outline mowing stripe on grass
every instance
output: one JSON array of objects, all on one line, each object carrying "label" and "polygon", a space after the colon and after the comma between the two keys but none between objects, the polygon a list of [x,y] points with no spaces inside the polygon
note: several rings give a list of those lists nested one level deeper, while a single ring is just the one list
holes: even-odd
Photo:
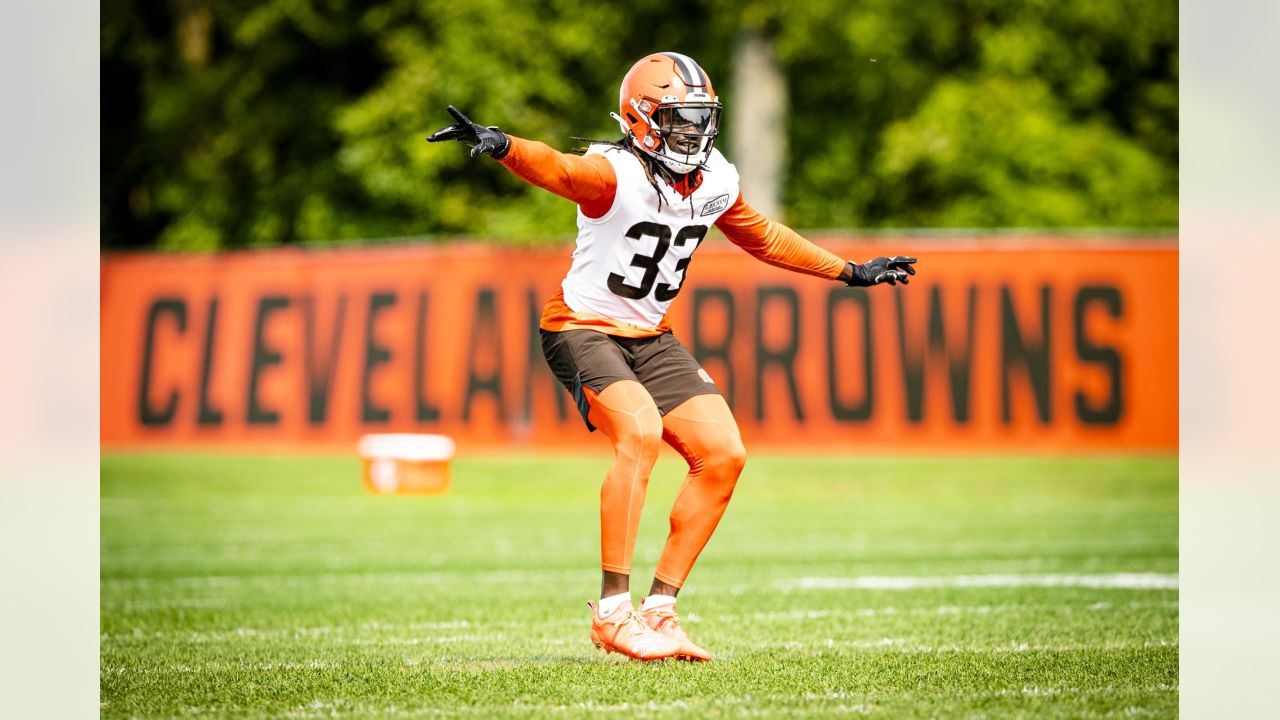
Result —
[{"label": "mowing stripe on grass", "polygon": [[[1065,603],[1027,603],[996,605],[971,605],[963,606],[951,605],[916,607],[879,607],[855,609],[799,609],[784,611],[758,612],[743,615],[717,616],[720,621],[739,619],[754,622],[771,622],[849,617],[866,618],[902,615],[938,615],[1018,613],[1072,612],[1077,611],[1097,612],[1124,609],[1177,609],[1179,605],[1176,600],[1146,603],[1132,602],[1120,605],[1104,602],[1097,602],[1082,606]],[[690,613],[689,620],[698,622],[697,615]]]},{"label": "mowing stripe on grass", "polygon": [[[861,650],[880,650],[893,653],[912,654],[982,654],[1115,652],[1179,647],[1177,642],[1164,640],[1132,642],[1041,644],[1014,641],[1004,644],[933,644],[923,643],[907,638],[884,637],[877,640],[853,640],[829,638],[821,640],[802,641],[798,640],[766,642],[755,644],[751,650],[770,649],[780,649],[810,651],[826,648],[847,648]],[[726,658],[732,658],[731,651],[721,654]]]},{"label": "mowing stripe on grass", "polygon": [[974,588],[1067,587],[1165,590],[1178,588],[1178,576],[1174,574],[1146,573],[1117,573],[1106,575],[1008,575],[917,576],[803,577],[776,581],[775,586],[780,589],[804,590],[845,589],[888,590],[910,590],[932,588]]}]

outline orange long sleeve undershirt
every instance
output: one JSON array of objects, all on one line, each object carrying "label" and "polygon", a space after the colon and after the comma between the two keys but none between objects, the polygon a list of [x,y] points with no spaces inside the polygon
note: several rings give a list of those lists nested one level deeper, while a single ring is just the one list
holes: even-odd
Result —
[{"label": "orange long sleeve undershirt", "polygon": [[846,260],[812,243],[781,223],[769,219],[747,204],[740,194],[733,205],[719,218],[716,225],[730,241],[758,259],[775,266],[798,272],[834,280],[838,278],[846,265]]},{"label": "orange long sleeve undershirt", "polygon": [[[598,218],[607,213],[614,200],[617,184],[616,174],[608,160],[601,155],[579,156],[560,152],[542,143],[509,136],[510,148],[507,155],[499,162],[518,177],[578,204],[589,218]],[[813,244],[783,224],[770,220],[746,203],[740,194],[732,205],[715,224],[733,243],[760,260],[779,267],[828,279],[837,279],[846,264],[843,259]]]},{"label": "orange long sleeve undershirt", "polygon": [[598,218],[606,214],[612,205],[616,192],[616,175],[610,162],[601,154],[582,156],[560,152],[541,142],[527,140],[509,135],[510,145],[507,155],[498,161],[514,174],[528,182],[574,202],[580,206],[587,217]]}]

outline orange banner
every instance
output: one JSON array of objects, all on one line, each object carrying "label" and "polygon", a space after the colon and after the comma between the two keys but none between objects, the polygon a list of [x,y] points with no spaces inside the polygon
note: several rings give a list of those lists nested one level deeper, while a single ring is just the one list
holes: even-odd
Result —
[{"label": "orange banner", "polygon": [[[1176,449],[1178,437],[1177,250],[1172,242],[1022,238],[992,241],[902,238],[891,249],[920,257],[920,276],[908,287],[855,289],[767,266],[722,241],[700,249],[672,313],[674,332],[694,352],[730,401],[749,448],[818,447],[828,450],[1027,450]],[[101,431],[104,447],[350,446],[364,432],[443,432],[468,447],[605,446],[606,441],[586,432],[569,395],[554,380],[542,359],[536,325],[540,308],[568,268],[568,250],[536,251],[468,245],[427,245],[314,251],[288,249],[215,255],[116,255],[102,260]],[[823,240],[821,244],[844,257],[865,258],[886,252],[883,243]]]}]

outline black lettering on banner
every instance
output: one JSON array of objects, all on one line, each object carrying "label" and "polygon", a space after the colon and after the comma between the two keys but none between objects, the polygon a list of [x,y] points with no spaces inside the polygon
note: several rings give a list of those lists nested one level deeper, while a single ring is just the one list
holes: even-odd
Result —
[{"label": "black lettering on banner", "polygon": [[[723,287],[700,287],[693,290],[691,323],[692,341],[691,352],[701,365],[705,366],[709,361],[716,360],[720,362],[720,368],[714,376],[716,383],[731,409],[735,408],[735,376],[730,354],[736,323],[736,312],[734,299],[731,290]],[[704,308],[717,303],[725,308],[726,325],[723,340],[714,344],[708,340]]]},{"label": "black lettering on banner", "polygon": [[1100,305],[1110,317],[1117,320],[1123,317],[1123,300],[1118,288],[1110,285],[1095,285],[1081,288],[1076,296],[1074,306],[1074,334],[1077,357],[1084,363],[1099,365],[1106,371],[1109,379],[1109,394],[1104,402],[1094,405],[1080,389],[1075,392],[1075,407],[1077,415],[1081,422],[1091,425],[1115,425],[1123,414],[1123,358],[1114,346],[1096,344],[1086,336],[1086,322],[1089,308],[1094,305]]},{"label": "black lettering on banner", "polygon": [[665,283],[659,283],[654,292],[655,298],[663,303],[673,300],[678,294],[685,282],[687,274],[687,268],[691,261],[694,252],[707,233],[709,227],[705,225],[695,225],[682,228],[675,238],[673,244],[677,247],[683,247],[688,240],[694,240],[694,246],[690,249],[689,254],[676,262],[675,271],[681,274],[680,285],[673,287]]},{"label": "black lettering on banner", "polygon": [[258,398],[259,382],[262,372],[268,367],[279,364],[282,360],[282,356],[276,349],[265,346],[265,330],[270,314],[288,308],[291,300],[286,296],[272,295],[259,298],[254,334],[253,350],[248,388],[247,409],[247,423],[252,424],[274,425],[278,423],[279,415],[277,411],[262,407]]},{"label": "black lettering on banner", "polygon": [[[870,305],[870,296],[866,288],[848,288],[834,287],[827,295],[827,348],[829,403],[833,417],[840,421],[867,421],[872,415],[874,406],[873,361],[873,323]],[[839,390],[840,364],[836,356],[837,337],[841,334],[835,324],[838,306],[842,303],[850,303],[859,310],[862,317],[863,379],[861,401],[847,404],[841,399]]]},{"label": "black lettering on banner", "polygon": [[1016,366],[1025,368],[1033,393],[1039,421],[1045,425],[1052,421],[1052,413],[1050,385],[1051,371],[1051,321],[1052,287],[1043,284],[1040,289],[1040,339],[1038,343],[1027,339],[1024,331],[1020,326],[1009,286],[1002,286],[1000,291],[1002,340],[1001,345],[1001,386],[1002,420],[1006,425],[1012,422],[1011,376]]},{"label": "black lettering on banner", "polygon": [[[496,292],[490,288],[482,288],[477,294],[475,311],[466,367],[468,371],[462,418],[464,422],[470,421],[473,398],[480,393],[491,394],[496,402],[498,420],[505,421],[506,416],[502,377],[502,347],[501,324],[496,305]],[[478,358],[486,348],[492,363],[492,369],[488,375],[481,375],[478,369]]]},{"label": "black lettering on banner", "polygon": [[209,301],[201,367],[201,376],[199,390],[197,423],[202,426],[220,426],[225,418],[222,411],[211,404],[209,393],[210,381],[215,350],[215,344],[218,308],[218,296],[212,296]]},{"label": "black lettering on banner", "polygon": [[362,422],[366,424],[389,422],[391,414],[389,409],[375,405],[372,396],[372,381],[374,372],[377,366],[388,363],[393,355],[387,346],[377,344],[376,335],[376,323],[379,312],[384,308],[393,307],[397,302],[397,295],[393,292],[373,293],[370,297],[365,336],[365,359],[362,376]]},{"label": "black lettering on banner", "polygon": [[158,427],[167,425],[173,420],[178,406],[179,394],[176,389],[171,391],[163,408],[157,409],[150,404],[153,355],[155,348],[155,334],[160,317],[165,314],[173,315],[179,334],[185,333],[187,318],[187,307],[185,301],[179,298],[163,298],[155,300],[148,309],[138,396],[138,416],[141,424],[150,427]]},{"label": "black lettering on banner", "polygon": [[[755,381],[756,409],[756,420],[764,420],[766,416],[764,388],[764,376],[769,365],[776,365],[781,368],[787,381],[794,418],[801,421],[805,420],[796,381],[794,364],[800,347],[799,296],[793,288],[784,286],[767,286],[759,288],[757,293],[755,354],[757,359]],[[788,339],[781,348],[767,348],[764,342],[764,317],[766,304],[775,299],[789,306],[789,328]]]},{"label": "black lettering on banner", "polygon": [[569,420],[566,399],[569,395],[550,370],[543,354],[539,327],[541,307],[535,288],[528,288],[526,294],[526,325],[528,333],[526,370],[524,382],[523,407],[520,418],[527,423],[533,419],[533,389],[537,376],[549,380],[554,389],[558,420],[562,422]]},{"label": "black lettering on banner", "polygon": [[939,357],[946,362],[950,388],[952,416],[957,423],[968,423],[970,410],[970,386],[975,323],[977,288],[973,286],[968,287],[966,316],[964,332],[965,344],[958,348],[949,342],[946,330],[940,286],[935,285],[929,288],[927,341],[908,342],[903,293],[894,293],[905,392],[907,403],[907,419],[913,423],[920,423],[924,416],[927,357]]},{"label": "black lettering on banner", "polygon": [[301,299],[304,316],[304,344],[306,381],[308,400],[308,423],[314,426],[323,425],[326,421],[333,380],[340,355],[347,299],[346,294],[337,296],[334,318],[327,348],[322,351],[316,347],[319,342],[315,298],[309,295]]},{"label": "black lettering on banner", "polygon": [[415,405],[416,407],[415,416],[418,422],[434,422],[439,420],[440,414],[439,406],[433,403],[427,398],[425,390],[427,375],[426,369],[427,355],[426,350],[428,295],[427,291],[421,291],[418,298],[417,319],[415,333],[414,388]]}]

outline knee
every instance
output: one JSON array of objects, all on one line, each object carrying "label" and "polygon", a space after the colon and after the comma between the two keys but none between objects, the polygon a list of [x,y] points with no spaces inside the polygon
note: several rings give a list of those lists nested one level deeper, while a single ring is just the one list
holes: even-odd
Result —
[{"label": "knee", "polygon": [[736,481],[746,463],[746,450],[740,438],[736,434],[721,440],[702,460],[709,469],[728,483],[730,488]]},{"label": "knee", "polygon": [[655,407],[652,411],[642,414],[650,416],[647,420],[641,419],[637,433],[637,444],[641,458],[650,464],[656,462],[661,448],[663,431],[660,417]]},{"label": "knee", "polygon": [[746,464],[746,447],[742,446],[742,439],[738,437],[733,437],[716,449],[716,454],[708,460],[711,464],[716,465],[718,470],[723,474],[736,480]]},{"label": "knee", "polygon": [[652,465],[658,457],[662,440],[662,423],[656,407],[642,409],[633,416],[634,422],[619,434],[616,450],[620,457]]},{"label": "knee", "polygon": [[746,451],[740,439],[735,439],[733,442],[725,447],[722,454],[724,470],[736,479],[743,469],[746,463],[747,457]]}]

